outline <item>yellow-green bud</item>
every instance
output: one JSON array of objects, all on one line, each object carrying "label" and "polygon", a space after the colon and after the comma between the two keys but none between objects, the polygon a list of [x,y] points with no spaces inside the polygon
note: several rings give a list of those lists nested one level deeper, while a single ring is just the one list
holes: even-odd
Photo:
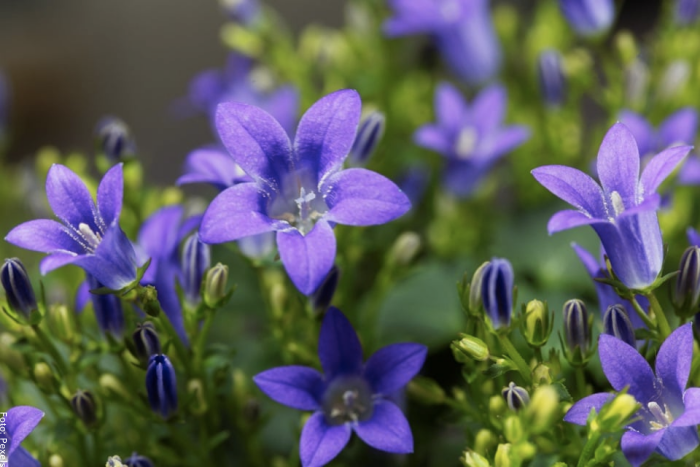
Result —
[{"label": "yellow-green bud", "polygon": [[591,423],[591,430],[595,431],[610,432],[614,432],[623,429],[627,424],[629,418],[638,411],[640,406],[632,395],[623,393],[617,395],[614,399],[603,407],[598,415]]},{"label": "yellow-green bud", "polygon": [[50,393],[55,393],[57,386],[57,381],[53,374],[52,370],[48,364],[44,362],[39,362],[34,366],[33,373],[34,379],[38,386],[44,391]]},{"label": "yellow-green bud", "polygon": [[227,288],[228,279],[229,275],[228,266],[218,263],[216,265],[208,270],[205,276],[204,283],[205,283],[203,296],[205,304],[211,308],[215,308],[221,305],[227,296],[228,295]]},{"label": "yellow-green bud", "polygon": [[413,397],[427,404],[442,404],[445,400],[445,395],[444,391],[437,382],[430,378],[418,376],[411,381],[407,387],[408,393]]},{"label": "yellow-green bud", "polygon": [[473,451],[465,451],[460,459],[461,463],[466,467],[490,467],[489,461],[484,457],[477,453]]},{"label": "yellow-green bud", "polygon": [[108,373],[103,373],[99,378],[99,384],[101,388],[108,396],[113,395],[117,395],[125,400],[129,400],[134,396],[115,375]]},{"label": "yellow-green bud", "polygon": [[511,446],[510,444],[499,444],[496,453],[494,461],[495,463],[495,467],[511,467],[512,463],[510,458]]},{"label": "yellow-green bud", "polygon": [[515,454],[520,460],[527,460],[533,458],[537,453],[538,449],[533,443],[525,441],[517,444],[514,448]]},{"label": "yellow-green bud", "polygon": [[477,432],[475,439],[474,450],[481,454],[485,454],[490,451],[496,446],[498,439],[494,433],[487,429],[482,429]]},{"label": "yellow-green bud", "polygon": [[542,363],[537,365],[533,371],[533,383],[536,385],[547,385],[552,383],[551,371],[548,365]]},{"label": "yellow-green bud", "polygon": [[77,330],[75,312],[71,310],[65,305],[56,305],[50,307],[48,318],[49,325],[52,331],[52,334],[64,342],[71,343],[77,335]]},{"label": "yellow-green bud", "polygon": [[482,340],[473,336],[465,335],[458,341],[453,341],[452,345],[451,345],[454,355],[461,354],[478,361],[484,361],[488,359],[490,355],[488,347]]},{"label": "yellow-green bud", "polygon": [[499,395],[492,395],[489,400],[489,410],[490,414],[495,416],[499,416],[505,413],[507,409],[506,401]]},{"label": "yellow-green bud", "polygon": [[529,345],[533,347],[540,347],[547,343],[552,330],[554,318],[548,309],[547,304],[537,300],[532,300],[526,305],[524,313],[524,319],[522,322],[522,332]]},{"label": "yellow-green bud", "polygon": [[524,433],[521,420],[517,415],[513,415],[506,418],[503,425],[503,432],[507,440],[511,443],[516,443],[522,439],[523,439]]},{"label": "yellow-green bud", "polygon": [[49,467],[64,467],[64,463],[62,458],[60,455],[56,454],[52,454],[49,458]]},{"label": "yellow-green bud", "polygon": [[558,412],[559,406],[559,399],[557,391],[551,386],[539,386],[534,393],[528,406],[526,413],[528,422],[529,432],[537,434],[546,431],[551,425]]},{"label": "yellow-green bud", "polygon": [[404,232],[397,238],[392,247],[389,254],[389,262],[394,265],[399,266],[405,266],[411,263],[411,262],[419,251],[421,246],[421,240],[419,235],[414,232]]},{"label": "yellow-green bud", "polygon": [[188,394],[191,399],[190,409],[193,414],[200,415],[204,413],[208,410],[208,406],[204,391],[204,387],[202,381],[199,379],[193,379],[188,382],[187,389]]},{"label": "yellow-green bud", "polygon": [[484,271],[490,262],[486,261],[473,273],[472,280],[469,286],[469,312],[476,316],[481,316],[483,313],[482,286]]}]

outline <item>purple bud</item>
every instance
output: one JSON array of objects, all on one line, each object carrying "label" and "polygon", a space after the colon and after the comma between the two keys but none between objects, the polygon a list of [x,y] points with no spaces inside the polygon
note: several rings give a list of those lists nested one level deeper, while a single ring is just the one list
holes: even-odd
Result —
[{"label": "purple bud", "polygon": [[151,356],[146,375],[146,387],[150,406],[153,411],[159,414],[165,419],[169,418],[176,411],[178,406],[176,376],[175,370],[167,356],[163,354],[160,354]]},{"label": "purple bud", "polygon": [[615,9],[613,0],[559,0],[560,10],[570,25],[579,36],[594,36],[602,33],[608,30],[612,25],[615,15]]},{"label": "purple bud", "polygon": [[136,356],[141,361],[145,363],[149,361],[151,356],[157,354],[161,354],[161,347],[158,335],[152,322],[148,321],[143,323],[139,323],[136,329],[132,335]]},{"label": "purple bud", "polygon": [[675,7],[675,20],[677,24],[685,26],[686,25],[690,25],[696,22],[700,17],[700,0],[676,0]]},{"label": "purple bud", "polygon": [[674,305],[678,309],[682,316],[690,316],[698,312],[698,306],[700,303],[700,247],[696,246],[691,246],[685,250],[680,261],[679,271],[672,297]]},{"label": "purple bud", "polygon": [[354,166],[364,166],[374,152],[383,135],[385,127],[385,117],[383,113],[375,111],[369,114],[362,122],[359,127],[352,147],[348,157],[349,163]]},{"label": "purple bud", "polygon": [[507,327],[510,323],[513,305],[513,298],[514,276],[513,270],[509,261],[501,258],[493,258],[483,270],[481,297],[484,309],[490,318],[492,323],[495,328]]},{"label": "purple bud", "polygon": [[323,314],[331,303],[337,287],[339,278],[339,269],[334,265],[318,288],[310,297],[311,303],[314,310],[319,315]]},{"label": "purple bud", "polygon": [[[117,296],[110,294],[105,295],[99,294],[90,294],[90,296],[98,325],[103,332],[109,332],[116,336],[121,336],[124,326],[124,316],[121,301]],[[90,274],[85,276],[91,291],[105,286]]]},{"label": "purple bud", "polygon": [[134,451],[131,456],[123,461],[123,464],[127,467],[154,467],[153,462],[148,458],[144,456],[139,455]]},{"label": "purple bud", "polygon": [[565,100],[565,78],[562,69],[562,63],[561,56],[557,50],[549,49],[542,52],[539,57],[538,64],[538,73],[540,89],[543,97],[546,104],[553,107],[559,106],[563,104]]},{"label": "purple bud", "polygon": [[25,268],[21,261],[17,258],[6,259],[0,273],[0,279],[6,294],[6,298],[9,306],[14,312],[19,313],[28,318],[31,312],[37,309],[37,304],[33,288]]},{"label": "purple bud", "polygon": [[191,303],[195,304],[200,301],[200,292],[203,278],[210,265],[210,247],[199,240],[199,235],[195,232],[186,239],[182,252],[181,265],[183,273],[183,289],[187,298]]},{"label": "purple bud", "polygon": [[604,333],[610,335],[614,336],[633,347],[636,347],[636,340],[633,326],[626,309],[623,305],[618,304],[609,306],[603,317],[604,325]]},{"label": "purple bud", "polygon": [[98,123],[95,131],[97,136],[99,149],[103,152],[110,161],[115,162],[119,161],[127,157],[134,156],[136,152],[136,144],[132,137],[128,126],[121,120],[115,117],[109,116],[101,119]]},{"label": "purple bud", "polygon": [[524,388],[517,386],[512,382],[510,382],[509,385],[502,390],[502,395],[506,401],[509,408],[513,411],[518,411],[529,403],[530,399],[529,394]]},{"label": "purple bud", "polygon": [[91,427],[97,425],[97,406],[96,401],[92,393],[88,391],[78,390],[75,395],[71,399],[71,405],[75,414],[87,427]]},{"label": "purple bud", "polygon": [[576,355],[578,350],[582,355],[587,353],[590,347],[591,341],[591,329],[589,315],[584,302],[578,299],[573,299],[565,302],[563,310],[565,341],[571,355]]}]

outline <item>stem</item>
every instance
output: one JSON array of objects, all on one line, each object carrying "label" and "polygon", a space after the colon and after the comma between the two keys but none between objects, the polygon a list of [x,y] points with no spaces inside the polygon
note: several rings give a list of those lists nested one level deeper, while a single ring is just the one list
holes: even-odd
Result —
[{"label": "stem", "polygon": [[543,356],[542,352],[541,347],[535,347],[534,352],[535,352],[535,356],[539,364],[543,362]]},{"label": "stem", "polygon": [[579,393],[582,397],[586,395],[585,389],[586,385],[584,371],[582,366],[576,366],[574,371],[575,377],[575,382],[577,389]]},{"label": "stem", "polygon": [[670,326],[663,310],[658,300],[652,292],[644,296],[649,300],[651,309],[655,315],[658,325],[658,329],[661,335],[662,339],[666,339],[671,333]]},{"label": "stem", "polygon": [[636,313],[649,329],[652,329],[656,327],[652,320],[649,317],[638,302],[635,295],[630,300]]},{"label": "stem", "polygon": [[506,353],[513,361],[517,367],[519,372],[526,382],[526,384],[530,384],[532,378],[531,371],[527,363],[510,341],[507,335],[503,334],[499,334],[499,340]]},{"label": "stem", "polygon": [[182,342],[177,332],[168,318],[165,314],[161,306],[161,311],[159,315],[156,319],[166,330],[168,335],[169,335],[177,353],[185,366],[188,376],[192,374],[191,362],[190,360],[188,351]]},{"label": "stem", "polygon": [[47,352],[49,353],[56,363],[60,372],[62,377],[67,377],[69,373],[68,368],[63,358],[58,350],[50,339],[38,325],[31,326],[32,327],[38,339]]},{"label": "stem", "polygon": [[600,432],[597,430],[591,433],[581,453],[577,467],[584,467],[589,459],[594,455],[595,449],[601,436]]},{"label": "stem", "polygon": [[201,368],[203,360],[205,347],[208,335],[214,320],[215,310],[207,309],[205,312],[205,317],[202,326],[197,335],[193,349],[194,353],[194,366],[195,370],[198,374],[202,373],[202,368]]}]

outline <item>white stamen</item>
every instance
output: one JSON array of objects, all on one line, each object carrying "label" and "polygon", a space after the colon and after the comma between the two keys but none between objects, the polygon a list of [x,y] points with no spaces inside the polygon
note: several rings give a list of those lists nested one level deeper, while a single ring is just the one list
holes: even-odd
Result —
[{"label": "white stamen", "polygon": [[476,148],[477,138],[477,131],[472,127],[466,127],[461,130],[457,138],[455,146],[455,152],[460,159],[465,159],[471,156]]},{"label": "white stamen", "polygon": [[303,186],[300,191],[300,197],[296,199],[295,198],[295,202],[300,208],[301,209],[303,204],[308,203],[311,201],[315,199],[316,195],[313,191],[308,193],[307,194]]},{"label": "white stamen", "polygon": [[673,421],[673,417],[668,407],[664,403],[664,409],[661,408],[657,402],[652,401],[647,404],[649,410],[656,420],[653,420],[649,422],[651,429],[654,431],[664,428],[670,425]]},{"label": "white stamen", "polygon": [[87,242],[88,246],[88,250],[94,251],[99,245],[102,239],[100,235],[92,231],[92,229],[88,225],[84,223],[80,223],[78,226],[78,231],[82,238]]},{"label": "white stamen", "polygon": [[611,192],[611,199],[616,218],[624,212],[625,208],[623,201],[620,194],[616,191]]}]

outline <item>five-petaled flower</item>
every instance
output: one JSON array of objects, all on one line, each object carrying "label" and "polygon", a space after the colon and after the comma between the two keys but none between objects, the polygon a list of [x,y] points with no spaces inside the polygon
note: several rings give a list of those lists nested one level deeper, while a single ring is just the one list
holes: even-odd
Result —
[{"label": "five-petaled flower", "polygon": [[556,165],[539,167],[532,171],[533,176],[547,189],[576,208],[575,210],[563,210],[553,215],[548,224],[549,234],[582,225],[591,225],[598,235],[609,258],[614,273],[621,282],[631,289],[642,289],[651,285],[661,270],[663,255],[662,237],[656,213],[660,203],[660,197],[656,192],[658,187],[691,150],[690,146],[678,146],[667,149],[650,160],[640,176],[640,159],[637,145],[632,134],[624,124],[617,123],[607,133],[600,147],[597,160],[597,169],[602,187],[586,174],[574,168]]},{"label": "five-petaled flower", "polygon": [[[656,359],[655,374],[643,356],[630,345],[610,335],[601,335],[599,339],[599,354],[604,373],[615,390],[620,392],[625,387],[641,406],[621,441],[622,450],[629,462],[636,467],[640,465],[655,451],[671,460],[680,459],[697,447],[699,443],[696,425],[700,424],[700,388],[686,388],[690,372],[693,352],[693,342],[692,323],[682,326],[672,333],[661,346]],[[596,393],[579,401],[565,414],[564,421],[585,426],[592,408],[599,412],[603,405],[614,396],[609,393]]]},{"label": "five-petaled flower", "polygon": [[3,437],[7,436],[9,443],[4,446],[7,450],[5,459],[9,459],[9,465],[13,467],[40,467],[41,465],[28,451],[21,446],[22,441],[31,433],[41,420],[44,414],[41,410],[30,406],[15,406],[7,411],[5,418],[5,429],[3,433]]},{"label": "five-petaled flower", "polygon": [[414,136],[415,144],[441,153],[449,160],[444,173],[444,182],[447,189],[455,195],[463,197],[469,196],[476,188],[478,183],[498,160],[528,139],[530,130],[523,126],[502,126],[507,102],[506,90],[501,86],[492,86],[480,92],[471,105],[467,104],[459,91],[449,83],[440,83],[435,94],[435,111],[438,123],[424,125],[418,129]]},{"label": "five-petaled flower", "polygon": [[427,353],[427,348],[421,344],[407,343],[392,344],[379,350],[363,364],[362,348],[357,335],[348,320],[338,309],[330,307],[324,319],[319,338],[318,353],[325,376],[312,368],[301,366],[287,366],[270,369],[255,376],[254,380],[261,390],[275,401],[297,409],[315,411],[304,426],[300,441],[300,453],[303,467],[317,467],[326,464],[338,455],[348,442],[353,430],[365,442],[375,448],[394,453],[410,453],[413,449],[413,439],[409,424],[398,406],[388,398],[406,385],[421,369]]},{"label": "five-petaled flower", "polygon": [[61,222],[43,219],[30,221],[19,225],[9,232],[5,239],[10,243],[29,250],[50,253],[42,260],[40,268],[43,274],[65,265],[74,264],[82,268],[104,286],[117,290],[126,287],[136,279],[137,269],[137,259],[133,246],[119,226],[118,221],[122,206],[123,188],[122,164],[115,165],[103,177],[97,190],[97,206],[83,181],[74,172],[62,165],[54,164],[48,172],[46,184],[47,198],[52,209]]},{"label": "five-petaled flower", "polygon": [[216,123],[221,139],[235,160],[254,181],[235,185],[222,192],[211,203],[204,215],[200,229],[200,239],[206,243],[223,243],[266,232],[277,231],[276,240],[282,262],[294,284],[302,293],[309,295],[315,290],[332,267],[337,252],[333,226],[337,224],[360,226],[382,224],[403,215],[410,207],[410,201],[394,183],[377,173],[360,168],[342,170],[343,162],[353,144],[360,116],[361,104],[359,96],[355,90],[341,90],[326,96],[314,104],[300,120],[293,146],[282,127],[270,114],[256,107],[236,102],[220,103],[216,116]]}]

